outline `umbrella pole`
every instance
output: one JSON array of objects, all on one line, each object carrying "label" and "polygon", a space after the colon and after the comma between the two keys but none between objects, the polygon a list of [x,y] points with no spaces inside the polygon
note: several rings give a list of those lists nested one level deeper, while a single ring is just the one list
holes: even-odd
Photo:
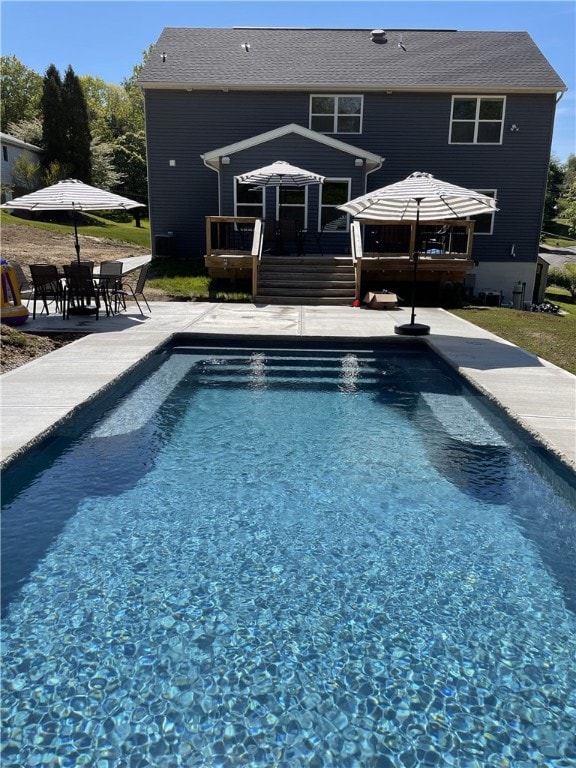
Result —
[{"label": "umbrella pole", "polygon": [[[414,325],[415,319],[415,297],[417,281],[417,268],[419,253],[417,247],[413,254],[413,266],[412,289],[412,295],[411,318],[410,323]],[[418,221],[416,227],[416,232],[418,229]]]},{"label": "umbrella pole", "polygon": [[80,247],[78,235],[77,224],[76,210],[73,204],[73,221],[74,227],[75,243],[75,247],[77,258],[78,263],[80,263]]},{"label": "umbrella pole", "polygon": [[420,253],[418,246],[418,233],[421,198],[416,198],[417,207],[416,216],[416,229],[415,238],[416,236],[415,249],[413,255],[412,299],[411,308],[411,316],[410,323],[401,325],[395,326],[395,333],[399,335],[427,335],[430,331],[430,326],[423,324],[415,323],[415,308],[417,280],[417,266]]}]

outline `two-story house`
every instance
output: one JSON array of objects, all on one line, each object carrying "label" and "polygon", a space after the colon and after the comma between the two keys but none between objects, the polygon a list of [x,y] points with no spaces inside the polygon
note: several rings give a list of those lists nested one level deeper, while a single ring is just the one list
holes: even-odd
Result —
[{"label": "two-story house", "polygon": [[[312,235],[322,233],[322,253],[350,254],[350,220],[336,206],[369,191],[399,181],[414,171],[430,172],[439,179],[496,196],[499,212],[477,219],[471,245],[458,247],[467,257],[466,271],[475,275],[475,292],[499,292],[509,301],[515,283],[525,282],[527,298],[533,291],[556,103],[566,86],[526,32],[267,28],[165,28],[138,77],[145,99],[151,231],[159,255],[169,242],[174,254],[200,258],[207,250],[206,216],[258,217],[275,221],[291,216],[315,247]],[[325,183],[298,190],[265,189],[238,184],[236,176],[280,159],[325,176]],[[386,229],[363,226],[364,251],[409,257],[410,233],[391,221]],[[443,230],[417,232],[418,247],[426,247],[426,238]]]}]

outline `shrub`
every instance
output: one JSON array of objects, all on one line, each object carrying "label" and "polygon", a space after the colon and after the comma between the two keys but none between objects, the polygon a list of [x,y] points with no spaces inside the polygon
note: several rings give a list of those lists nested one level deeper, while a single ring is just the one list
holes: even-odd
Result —
[{"label": "shrub", "polygon": [[553,285],[564,288],[570,292],[573,298],[576,298],[576,263],[569,263],[559,267],[552,267],[548,273],[547,286]]}]

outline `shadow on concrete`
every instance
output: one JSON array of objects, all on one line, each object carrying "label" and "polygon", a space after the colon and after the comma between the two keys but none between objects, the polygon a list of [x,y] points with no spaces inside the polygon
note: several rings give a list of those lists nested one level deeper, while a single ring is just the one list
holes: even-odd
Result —
[{"label": "shadow on concrete", "polygon": [[478,370],[512,369],[517,368],[538,368],[543,367],[543,363],[533,354],[519,347],[488,338],[468,338],[460,336],[430,336],[426,339],[431,348],[450,364]]}]

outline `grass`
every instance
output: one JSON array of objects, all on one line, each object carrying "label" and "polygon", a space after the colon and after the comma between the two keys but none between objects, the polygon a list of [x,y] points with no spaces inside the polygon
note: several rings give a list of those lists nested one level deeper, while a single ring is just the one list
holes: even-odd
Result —
[{"label": "grass", "polygon": [[542,232],[541,237],[541,243],[553,247],[559,247],[576,246],[576,239],[570,235],[567,223],[560,219],[559,219],[548,226],[550,231]]},{"label": "grass", "polygon": [[215,279],[208,276],[202,260],[193,260],[164,259],[154,262],[154,273],[147,283],[152,287],[162,290],[166,295],[175,299],[186,300],[243,301],[251,301],[251,287],[248,281],[239,281],[237,286],[231,288],[229,281]]},{"label": "grass", "polygon": [[[115,222],[94,214],[82,213],[78,221],[78,234],[130,243],[146,248],[151,247],[149,223],[147,219],[141,219],[141,228],[136,228],[134,220],[127,223]],[[73,233],[73,224],[71,216],[69,222],[61,223],[24,219],[2,210],[0,214],[0,225],[4,226],[8,224],[30,227],[67,234]]]},{"label": "grass", "polygon": [[576,375],[576,306],[567,290],[554,286],[547,288],[545,299],[559,306],[567,315],[557,315],[492,307],[449,310],[455,315],[499,336],[571,373]]}]

